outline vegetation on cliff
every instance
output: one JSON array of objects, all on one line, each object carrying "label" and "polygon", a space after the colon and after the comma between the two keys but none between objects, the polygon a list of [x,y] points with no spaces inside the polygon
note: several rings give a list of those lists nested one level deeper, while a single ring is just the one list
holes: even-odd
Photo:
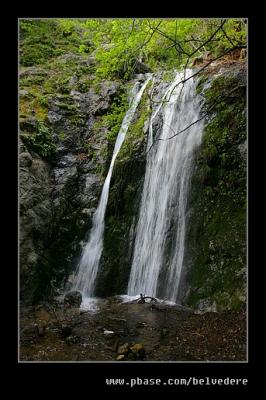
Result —
[{"label": "vegetation on cliff", "polygon": [[[221,99],[212,110],[207,120],[202,145],[196,156],[194,171],[191,184],[190,213],[189,231],[187,240],[191,267],[188,279],[191,286],[189,296],[187,300],[189,305],[196,307],[204,304],[210,308],[217,309],[238,309],[246,299],[246,151],[246,81],[245,66],[238,66],[234,68],[225,69],[224,72],[211,80],[203,92],[206,108],[215,103],[218,97]],[[199,83],[200,88],[205,81],[208,77],[204,76]]]},{"label": "vegetation on cliff", "polygon": [[[58,285],[73,267],[73,254],[79,254],[80,243],[91,224],[91,217],[96,206],[102,182],[109,165],[116,137],[128,105],[128,92],[137,73],[165,71],[162,81],[169,82],[173,69],[196,67],[195,72],[203,68],[197,91],[203,94],[206,111],[210,106],[202,147],[196,156],[190,203],[192,212],[188,237],[189,293],[186,300],[190,306],[197,307],[205,299],[221,308],[239,308],[244,297],[245,285],[245,198],[246,194],[245,157],[242,156],[246,134],[245,97],[245,82],[233,74],[223,74],[212,80],[213,72],[205,73],[207,64],[229,57],[225,69],[234,69],[234,61],[245,57],[246,39],[246,20],[233,18],[228,20],[214,19],[56,19],[20,19],[20,94],[19,101],[20,137],[27,153],[34,158],[38,155],[51,169],[50,176],[51,224],[46,233],[40,231],[35,251],[38,252],[40,238],[45,236],[46,260],[35,258],[25,271],[36,269],[37,274],[34,297],[36,301],[52,293],[54,282]],[[133,234],[130,228],[136,221],[145,167],[145,151],[147,124],[151,110],[147,88],[117,159],[112,179],[106,217],[105,241],[102,262],[102,275],[99,280],[98,291],[100,295],[113,294],[125,289],[130,266],[130,238]],[[212,108],[218,96],[221,100]]]}]

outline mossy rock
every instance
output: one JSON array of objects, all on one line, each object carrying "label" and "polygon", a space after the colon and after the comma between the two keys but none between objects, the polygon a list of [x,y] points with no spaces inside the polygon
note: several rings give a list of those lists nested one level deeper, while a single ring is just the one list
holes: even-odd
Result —
[{"label": "mossy rock", "polygon": [[[246,277],[244,273],[246,266],[246,160],[240,156],[239,146],[246,138],[246,119],[245,115],[246,105],[245,85],[241,79],[225,74],[213,79],[210,86],[204,91],[206,109],[219,98],[220,100],[212,110],[205,126],[202,144],[195,157],[194,170],[192,175],[191,190],[189,201],[189,219],[187,235],[187,263],[190,267],[186,279],[190,286],[190,292],[186,300],[189,306],[196,307],[199,300],[208,298],[215,301],[219,310],[230,308],[238,309],[241,305],[244,297],[246,282]],[[198,83],[201,91],[206,77]]]}]

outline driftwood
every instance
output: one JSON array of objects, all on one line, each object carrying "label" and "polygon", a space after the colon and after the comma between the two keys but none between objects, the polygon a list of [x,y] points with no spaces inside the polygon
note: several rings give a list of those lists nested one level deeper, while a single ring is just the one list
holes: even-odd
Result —
[{"label": "driftwood", "polygon": [[149,296],[147,296],[140,294],[140,298],[137,301],[138,304],[142,304],[146,303],[145,299],[151,299],[151,303],[157,303],[157,299],[153,297]]}]

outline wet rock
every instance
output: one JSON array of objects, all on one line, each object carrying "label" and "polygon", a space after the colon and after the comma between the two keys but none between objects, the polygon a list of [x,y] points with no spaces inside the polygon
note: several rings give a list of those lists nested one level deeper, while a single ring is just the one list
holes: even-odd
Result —
[{"label": "wet rock", "polygon": [[143,359],[145,356],[145,349],[143,345],[144,344],[138,343],[134,344],[134,345],[130,347],[130,351],[134,354],[135,358],[139,359]]},{"label": "wet rock", "polygon": [[30,93],[28,91],[24,90],[20,90],[19,93],[20,96],[26,96]]},{"label": "wet rock", "polygon": [[71,335],[72,331],[71,327],[65,324],[64,323],[61,327],[61,332],[60,332],[62,337],[65,338]]},{"label": "wet rock", "polygon": [[210,299],[200,299],[197,305],[197,309],[196,313],[214,312],[217,312],[217,306],[215,302]]},{"label": "wet rock", "polygon": [[125,355],[121,354],[122,355],[117,355],[119,356],[115,359],[118,361],[121,361],[125,359]]},{"label": "wet rock", "polygon": [[61,157],[61,158],[57,164],[58,167],[61,168],[68,168],[72,166],[77,162],[76,157],[76,156],[70,153],[69,153],[65,155]]},{"label": "wet rock", "polygon": [[101,83],[101,88],[100,93],[103,98],[107,98],[111,99],[116,95],[120,85],[118,82],[105,81]]},{"label": "wet rock", "polygon": [[75,75],[71,77],[68,84],[70,88],[74,88],[77,84],[78,83],[78,79],[76,75]]},{"label": "wet rock", "polygon": [[43,337],[45,333],[46,327],[45,325],[41,324],[34,323],[24,328],[21,333],[22,333],[22,337],[25,339],[33,339],[39,337]]},{"label": "wet rock", "polygon": [[61,120],[62,119],[62,115],[55,111],[51,110],[48,113],[48,119],[50,123],[54,124]]},{"label": "wet rock", "polygon": [[238,148],[241,156],[245,161],[247,154],[247,140],[244,140],[246,141],[238,145]]},{"label": "wet rock", "polygon": [[112,351],[117,352],[119,345],[119,340],[117,337],[114,342],[112,347]]},{"label": "wet rock", "polygon": [[66,167],[61,168],[58,168],[54,169],[54,175],[55,181],[57,185],[65,186],[70,180],[75,178],[77,174],[77,167],[75,165],[65,168]]},{"label": "wet rock", "polygon": [[70,335],[72,336],[68,336],[65,341],[66,341],[67,344],[75,344],[79,342],[80,340],[80,338],[76,336]]},{"label": "wet rock", "polygon": [[32,157],[29,152],[22,152],[19,157],[20,165],[20,167],[30,167],[32,163]]},{"label": "wet rock", "polygon": [[46,71],[42,68],[37,67],[33,66],[20,71],[20,78],[23,78],[31,76],[45,76],[47,75],[47,71]]},{"label": "wet rock", "polygon": [[117,354],[120,355],[127,355],[129,351],[129,344],[127,343],[124,344],[118,347]]},{"label": "wet rock", "polygon": [[94,56],[89,56],[87,59],[87,64],[88,66],[92,66],[96,64],[96,61]]},{"label": "wet rock", "polygon": [[109,336],[113,336],[114,335],[114,331],[104,330],[104,335]]},{"label": "wet rock", "polygon": [[145,64],[141,61],[137,60],[136,60],[135,64],[134,71],[136,74],[143,74],[151,72],[151,69]]},{"label": "wet rock", "polygon": [[106,113],[108,110],[110,106],[108,101],[103,101],[105,100],[98,102],[94,109],[94,113],[96,116],[100,116],[106,114]]},{"label": "wet rock", "polygon": [[82,302],[82,296],[80,292],[78,291],[71,291],[66,294],[64,298],[64,305],[70,307],[80,307],[80,306]]},{"label": "wet rock", "polygon": [[20,180],[20,248],[20,286],[22,298],[26,298],[30,301],[33,295],[33,288],[37,286],[37,274],[36,269],[42,265],[45,269],[47,261],[42,257],[45,247],[45,241],[49,230],[51,226],[52,214],[51,200],[49,196],[49,165],[36,154],[23,151],[20,155],[20,172],[19,176]]},{"label": "wet rock", "polygon": [[39,325],[37,324],[35,328],[36,332],[36,335],[39,337],[43,337],[45,333],[46,330],[46,326],[44,325]]},{"label": "wet rock", "polygon": [[142,322],[138,322],[136,325],[137,330],[139,328],[144,328],[148,325],[146,323]]},{"label": "wet rock", "polygon": [[25,338],[32,338],[36,336],[37,336],[37,324],[30,324],[30,325],[25,327],[25,328],[21,330],[22,337]]},{"label": "wet rock", "polygon": [[142,82],[144,82],[147,78],[147,76],[145,74],[141,73],[140,74],[136,74],[135,77],[136,80]]}]

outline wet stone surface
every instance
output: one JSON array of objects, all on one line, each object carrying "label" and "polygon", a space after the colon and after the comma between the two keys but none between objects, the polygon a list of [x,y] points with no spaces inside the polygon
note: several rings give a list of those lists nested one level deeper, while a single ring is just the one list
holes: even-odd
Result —
[{"label": "wet stone surface", "polygon": [[203,314],[196,314],[191,311],[172,307],[147,304],[121,303],[115,298],[105,299],[101,304],[99,312],[93,314],[83,311],[78,308],[66,308],[62,305],[41,304],[37,308],[30,307],[21,309],[20,334],[20,361],[111,361],[115,362],[130,361],[246,361],[246,327],[245,310],[236,312],[228,311],[221,313],[210,312]]}]

